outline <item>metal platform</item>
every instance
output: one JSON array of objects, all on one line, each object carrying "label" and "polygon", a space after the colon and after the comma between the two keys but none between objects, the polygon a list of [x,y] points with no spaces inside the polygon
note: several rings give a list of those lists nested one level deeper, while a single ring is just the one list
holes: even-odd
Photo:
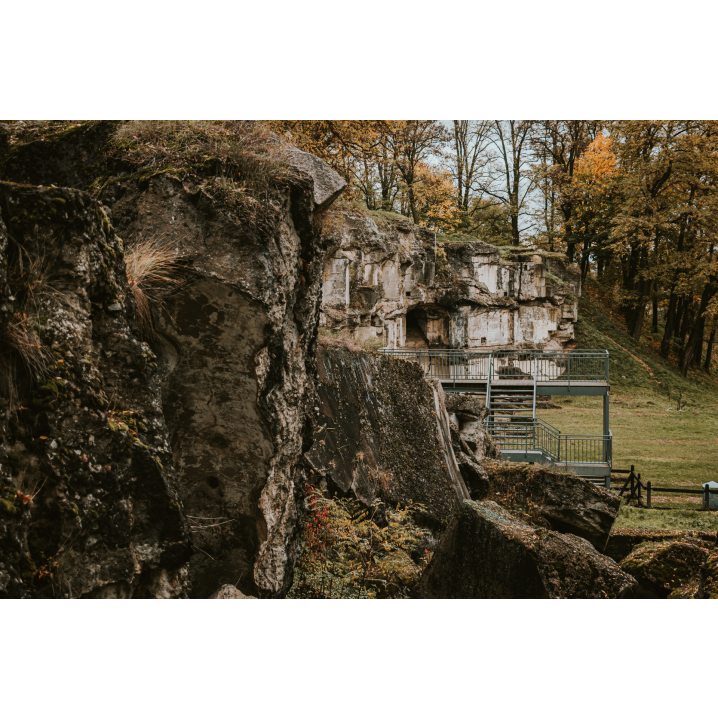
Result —
[{"label": "metal platform", "polygon": [[[485,427],[506,460],[542,464],[587,478],[610,488],[613,438],[609,426],[609,355],[607,351],[545,353],[528,350],[490,352],[473,349],[444,349],[405,348],[396,350],[386,349],[382,352],[395,358],[413,361],[421,365],[427,377],[439,380],[446,392],[483,393],[489,413]],[[536,416],[536,396],[578,395],[603,397],[603,435],[577,435],[565,434]]]}]

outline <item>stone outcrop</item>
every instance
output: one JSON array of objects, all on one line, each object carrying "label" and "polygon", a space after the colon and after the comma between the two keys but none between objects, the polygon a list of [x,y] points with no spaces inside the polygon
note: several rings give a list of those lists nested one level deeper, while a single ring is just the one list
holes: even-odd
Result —
[{"label": "stone outcrop", "polygon": [[445,526],[455,513],[461,501],[469,497],[452,451],[449,425],[442,389],[438,382],[427,382],[420,367],[415,363],[391,359],[374,353],[322,346],[318,354],[319,396],[317,428],[314,443],[307,456],[314,482],[326,481],[330,491],[354,496],[368,507],[377,497],[389,505],[419,503],[425,507],[422,515],[435,529]]},{"label": "stone outcrop", "polygon": [[620,498],[587,480],[571,474],[552,471],[541,467],[524,464],[486,461],[483,465],[489,479],[489,497],[512,509],[521,509],[543,519],[555,531],[577,535],[591,542],[596,549],[603,553],[607,545],[612,527],[620,507]]},{"label": "stone outcrop", "polygon": [[465,348],[536,348],[556,351],[573,340],[581,278],[561,255],[529,251],[518,248],[498,248],[480,241],[441,243],[433,231],[414,225],[403,217],[384,212],[363,213],[345,206],[333,210],[327,225],[327,233],[335,248],[325,258],[322,324],[331,329],[350,329],[358,340],[375,339],[381,345],[392,348],[419,346]]},{"label": "stone outcrop", "polygon": [[630,598],[635,596],[638,584],[633,577],[622,571],[614,561],[600,554],[584,539],[532,526],[522,521],[492,501],[477,502],[465,501],[442,538],[415,591],[417,598]]},{"label": "stone outcrop", "polygon": [[137,339],[135,309],[126,279],[122,246],[100,204],[80,190],[23,186],[0,182],[0,371],[3,384],[0,405],[0,597],[178,597],[186,594],[190,539],[172,461],[172,452],[162,411],[161,390],[155,354]]},{"label": "stone outcrop", "polygon": [[640,545],[620,562],[621,569],[634,576],[645,593],[646,597],[657,598],[703,598],[703,592],[700,577],[701,570],[706,564],[714,544],[698,539],[683,539],[658,543],[650,542]]},{"label": "stone outcrop", "polygon": [[465,443],[469,450],[472,459],[479,462],[485,459],[500,458],[501,454],[484,429],[484,422],[489,414],[484,402],[475,394],[450,393],[446,395],[445,401],[448,414],[459,439]]},{"label": "stone outcrop", "polygon": [[318,225],[314,223],[315,200],[312,177],[275,196],[264,212],[266,229],[249,226],[203,197],[197,197],[179,181],[165,176],[151,179],[146,188],[131,187],[116,194],[112,217],[125,236],[149,236],[162,230],[191,261],[184,290],[164,298],[164,311],[157,314],[158,352],[164,373],[163,398],[179,480],[189,515],[205,520],[216,516],[219,530],[205,530],[197,524],[193,533],[198,550],[191,560],[193,595],[205,596],[224,582],[238,583],[243,592],[266,596],[281,595],[291,586],[291,571],[297,546],[298,508],[303,481],[294,476],[301,456],[312,436],[311,419],[316,404],[313,383],[320,290],[322,248]]},{"label": "stone outcrop", "polygon": [[[167,431],[163,455],[154,463],[162,476],[155,481],[171,483],[165,475],[172,471],[189,522],[195,550],[190,557],[187,527],[181,511],[175,512],[172,532],[159,521],[155,532],[182,546],[175,569],[190,560],[191,597],[207,597],[224,584],[236,585],[243,593],[278,598],[289,590],[298,542],[304,481],[301,457],[311,444],[316,400],[314,377],[323,265],[327,245],[322,236],[322,215],[344,186],[343,180],[322,162],[305,153],[288,152],[284,158],[291,170],[251,204],[232,203],[230,195],[205,191],[202,172],[213,182],[215,169],[210,162],[167,173],[129,163],[113,137],[119,123],[88,122],[10,146],[0,160],[0,178],[12,181],[90,189],[101,198],[105,226],[113,237],[115,231],[128,243],[155,235],[174,247],[182,261],[182,286],[166,292],[154,306],[153,352],[137,340],[133,299],[125,284],[120,287],[110,310],[103,294],[90,299],[91,311],[108,312],[111,319],[128,315],[130,338],[122,339],[119,320],[105,340],[107,350],[125,357],[124,341],[144,352],[154,384],[139,374],[128,373],[134,395],[153,391],[152,414],[128,395],[115,396],[138,415],[155,417]],[[99,282],[106,270],[100,261],[76,270],[85,272],[86,282]],[[110,270],[123,275],[122,246],[107,244],[114,253]],[[80,229],[62,240],[79,247],[87,241]],[[139,515],[152,515],[149,504],[127,499]],[[157,488],[157,499],[169,511],[174,504]],[[78,363],[89,347],[79,350],[68,340]],[[103,513],[105,501],[87,510]],[[63,221],[62,207],[49,203]],[[152,483],[137,480],[146,492]],[[137,440],[149,446],[142,432]],[[91,453],[78,446],[79,456]]]},{"label": "stone outcrop", "polygon": [[639,545],[648,542],[664,542],[673,540],[696,539],[712,543],[716,541],[716,532],[687,530],[655,530],[620,528],[613,528],[604,553],[620,563],[625,558]]}]

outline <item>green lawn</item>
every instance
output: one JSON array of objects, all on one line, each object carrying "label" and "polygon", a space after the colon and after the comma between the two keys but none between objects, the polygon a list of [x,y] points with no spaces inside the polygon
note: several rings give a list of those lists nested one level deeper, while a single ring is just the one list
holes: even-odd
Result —
[{"label": "green lawn", "polygon": [[[681,413],[663,397],[646,393],[611,393],[610,425],[613,436],[613,466],[617,469],[629,469],[632,464],[645,482],[651,480],[653,486],[700,488],[702,483],[713,480],[718,482],[718,403],[715,396],[707,393],[702,396],[703,402],[691,399]],[[599,397],[554,397],[553,402],[563,408],[559,410],[538,410],[537,415],[565,433],[590,434],[602,434],[602,403]],[[689,496],[682,497],[654,494],[652,503],[657,506],[666,505],[701,504],[701,496]]]},{"label": "green lawn", "polygon": [[677,530],[718,531],[718,512],[712,512],[675,509],[658,511],[622,506],[613,528],[620,529]]},{"label": "green lawn", "polygon": [[[590,280],[584,287],[576,329],[577,349],[607,349],[610,354],[610,427],[613,434],[613,466],[617,469],[629,469],[633,464],[644,482],[651,480],[653,486],[698,488],[706,481],[718,481],[718,356],[714,357],[713,375],[692,369],[685,379],[677,370],[675,353],[666,361],[658,352],[660,333],[654,336],[649,331],[650,320],[646,321],[640,342],[634,341],[626,332],[620,314],[612,302],[612,297]],[[600,397],[555,397],[552,401],[563,408],[556,410],[538,410],[538,416],[566,433],[602,434],[602,401]],[[699,508],[702,504],[701,496],[653,495],[653,507]],[[677,410],[678,396],[685,405],[682,411]]]}]

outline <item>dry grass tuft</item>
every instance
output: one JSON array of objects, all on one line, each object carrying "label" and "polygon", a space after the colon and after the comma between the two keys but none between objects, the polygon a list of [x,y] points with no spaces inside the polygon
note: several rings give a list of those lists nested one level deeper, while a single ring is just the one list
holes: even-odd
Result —
[{"label": "dry grass tuft", "polygon": [[170,241],[163,237],[154,236],[138,240],[131,244],[125,253],[126,272],[128,281],[133,293],[137,309],[137,320],[141,338],[147,340],[154,336],[150,300],[161,301],[156,295],[157,290],[179,285],[182,281],[179,271],[182,262],[185,257],[175,249]]},{"label": "dry grass tuft", "polygon": [[23,371],[31,380],[40,381],[46,374],[50,356],[48,350],[44,348],[36,332],[32,327],[32,318],[16,315],[14,320],[8,323],[4,330],[0,335],[0,394],[15,404],[18,400]]}]

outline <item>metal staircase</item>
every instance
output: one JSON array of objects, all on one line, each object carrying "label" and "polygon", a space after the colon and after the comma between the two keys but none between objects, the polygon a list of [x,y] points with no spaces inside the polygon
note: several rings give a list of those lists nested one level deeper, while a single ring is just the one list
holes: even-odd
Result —
[{"label": "metal staircase", "polygon": [[[578,475],[609,487],[612,461],[612,436],[608,421],[608,403],[609,379],[608,352],[561,352],[547,353],[535,351],[507,350],[493,352],[451,349],[441,350],[404,348],[399,350],[383,350],[388,355],[417,362],[423,366],[426,375],[440,380],[445,391],[459,391],[485,394],[488,411],[485,427],[506,460],[544,464],[558,470],[574,472]],[[536,416],[537,396],[555,395],[603,396],[603,434],[589,435],[565,434]]]}]

